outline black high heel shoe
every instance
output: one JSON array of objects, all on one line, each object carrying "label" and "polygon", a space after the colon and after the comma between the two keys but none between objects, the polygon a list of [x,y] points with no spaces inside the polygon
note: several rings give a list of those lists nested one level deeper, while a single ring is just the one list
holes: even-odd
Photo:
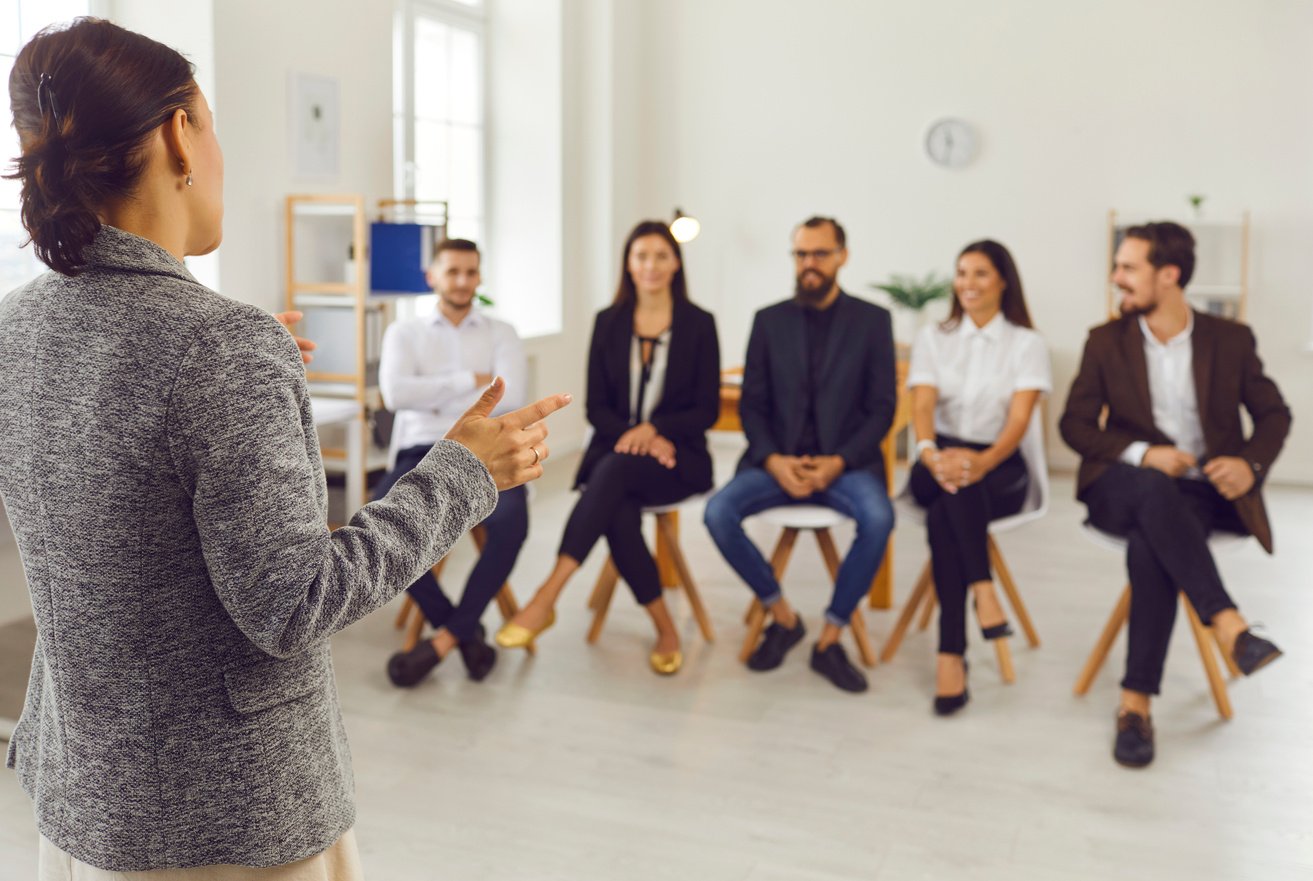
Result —
[{"label": "black high heel shoe", "polygon": [[951,716],[966,706],[969,701],[969,690],[965,685],[968,668],[968,662],[963,658],[964,687],[960,694],[948,696],[936,696],[933,703],[934,713],[939,716]]},{"label": "black high heel shoe", "polygon": [[[987,627],[981,625],[981,634],[985,640],[991,641],[1012,636],[1014,632],[1011,627],[1010,623],[1006,619],[1000,624]],[[973,599],[973,603],[975,608],[978,621],[979,615],[978,602]]]}]

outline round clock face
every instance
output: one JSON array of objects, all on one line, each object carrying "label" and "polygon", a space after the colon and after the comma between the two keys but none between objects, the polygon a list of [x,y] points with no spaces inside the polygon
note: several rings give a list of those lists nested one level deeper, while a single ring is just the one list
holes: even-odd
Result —
[{"label": "round clock face", "polygon": [[954,118],[946,118],[937,121],[931,125],[926,135],[925,148],[930,159],[940,166],[952,168],[960,168],[966,165],[975,157],[977,149],[977,139],[975,129],[965,120]]}]

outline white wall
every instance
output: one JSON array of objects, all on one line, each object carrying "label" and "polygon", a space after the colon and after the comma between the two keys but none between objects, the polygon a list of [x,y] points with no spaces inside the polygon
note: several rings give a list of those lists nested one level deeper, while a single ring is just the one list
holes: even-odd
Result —
[{"label": "white wall", "polygon": [[[222,293],[276,312],[283,307],[284,196],[294,193],[362,193],[371,201],[392,194],[392,2],[386,0],[222,0],[214,5],[217,130],[225,155],[225,237],[220,253]],[[341,131],[338,179],[331,181],[307,181],[294,178],[288,150],[288,76],[293,70],[336,78],[339,84]]]},{"label": "white wall", "polygon": [[[703,221],[703,235],[685,249],[692,294],[717,313],[726,363],[740,363],[753,310],[790,294],[792,267],[787,255],[790,226],[811,213],[832,213],[847,225],[853,259],[840,279],[855,293],[892,272],[950,271],[957,249],[974,238],[997,237],[1017,256],[1036,323],[1051,343],[1057,388],[1048,418],[1057,421],[1088,327],[1103,320],[1107,209],[1186,217],[1188,193],[1205,192],[1210,217],[1252,210],[1255,231],[1250,316],[1269,370],[1276,377],[1298,418],[1273,479],[1313,483],[1313,358],[1306,352],[1313,295],[1304,270],[1313,224],[1313,72],[1306,53],[1313,36],[1313,3],[1227,1],[1075,4],[1019,0],[988,4],[959,0],[917,4],[884,0],[818,0],[804,7],[790,0],[668,0],[641,6],[641,36],[614,51],[635,55],[644,78],[631,99],[643,106],[634,138],[642,143],[642,174],[614,180],[644,213],[664,214],[676,203]],[[946,114],[969,118],[983,134],[982,155],[964,171],[944,171],[926,160],[921,145],[928,123]],[[1050,451],[1056,466],[1072,467],[1076,460],[1051,430]]]}]

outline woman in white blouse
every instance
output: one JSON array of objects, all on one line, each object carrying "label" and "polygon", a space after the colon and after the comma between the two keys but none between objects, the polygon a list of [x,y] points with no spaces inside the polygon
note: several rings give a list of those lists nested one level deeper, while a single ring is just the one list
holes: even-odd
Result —
[{"label": "woman in white blouse", "polygon": [[940,325],[925,327],[914,342],[907,385],[910,389],[918,460],[911,471],[910,490],[917,503],[926,509],[932,571],[941,610],[935,712],[948,716],[966,705],[966,599],[969,591],[974,597],[983,635],[992,640],[1012,634],[993,584],[987,550],[988,522],[1019,512],[1028,494],[1028,470],[1018,450],[1040,395],[1052,390],[1047,346],[1031,324],[1018,271],[1006,247],[988,239],[966,246],[959,255],[954,283],[954,301],[949,318]]},{"label": "woman in white blouse", "polygon": [[596,542],[605,535],[617,569],[653,620],[657,638],[648,661],[657,674],[672,675],[682,666],[679,635],[663,599],[658,571],[641,533],[642,507],[672,504],[712,488],[712,467],[705,434],[719,415],[720,358],[714,317],[689,301],[679,244],[662,221],[643,221],[632,230],[624,246],[620,280],[614,304],[598,314],[590,343],[586,415],[595,432],[580,465],[575,486],[583,491],[568,520],[554,567],[531,601],[496,636],[499,646],[524,648],[555,621],[555,602]]}]

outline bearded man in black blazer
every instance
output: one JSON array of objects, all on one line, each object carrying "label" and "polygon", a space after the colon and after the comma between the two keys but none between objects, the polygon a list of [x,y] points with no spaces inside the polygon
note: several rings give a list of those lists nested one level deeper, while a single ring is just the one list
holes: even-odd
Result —
[{"label": "bearded man in black blazer", "polygon": [[833,218],[813,217],[796,228],[793,241],[796,281],[795,297],[757,312],[747,351],[740,410],[748,447],[734,479],[707,503],[705,522],[720,551],[773,618],[747,665],[759,672],[776,668],[804,635],[803,621],[784,597],[769,563],[743,531],[743,519],[771,508],[802,504],[827,506],[856,521],[857,535],[840,567],[820,638],[812,653],[811,667],[844,691],[859,692],[868,688],[865,676],[848,659],[837,639],[867,590],[881,562],[894,521],[879,445],[891,426],[896,402],[895,362],[890,316],[886,310],[842,292],[836,275],[847,259],[845,231]]},{"label": "bearded man in black blazer", "polygon": [[[1260,488],[1288,433],[1292,417],[1275,383],[1264,374],[1252,331],[1246,326],[1190,309],[1185,293],[1195,265],[1195,242],[1189,231],[1174,222],[1158,222],[1129,228],[1115,255],[1112,281],[1121,290],[1120,317],[1091,331],[1059,426],[1064,440],[1082,457],[1076,494],[1087,506],[1092,526],[1125,539],[1131,592],[1127,661],[1113,757],[1127,767],[1144,767],[1154,758],[1154,737],[1149,714],[1150,696],[1157,695],[1176,612],[1178,591],[1182,590],[1243,673],[1250,674],[1281,655],[1274,643],[1251,632],[1223,585],[1207,543],[1210,531],[1253,535],[1270,554],[1274,546]],[[1254,426],[1247,438],[1239,415],[1243,406]]]}]

